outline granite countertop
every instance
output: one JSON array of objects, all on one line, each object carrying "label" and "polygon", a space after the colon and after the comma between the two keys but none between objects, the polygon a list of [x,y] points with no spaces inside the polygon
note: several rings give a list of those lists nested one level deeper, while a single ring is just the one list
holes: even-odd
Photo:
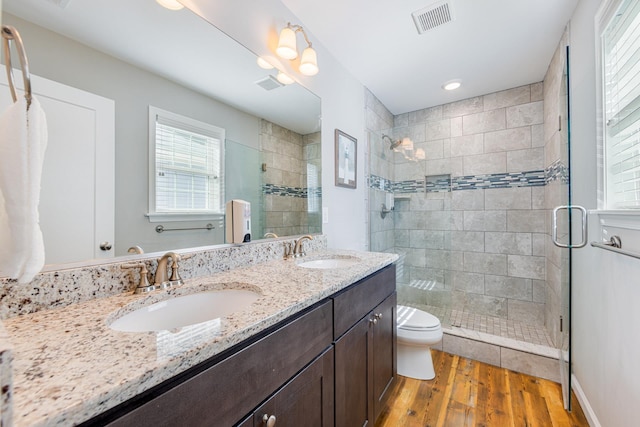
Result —
[{"label": "granite countertop", "polygon": [[[396,254],[343,251],[323,251],[298,260],[278,260],[189,280],[180,288],[143,295],[124,294],[97,299],[60,308],[12,318],[5,321],[4,325],[13,346],[13,422],[15,426],[70,426],[89,419],[211,357],[346,287],[397,260]],[[219,320],[183,328],[177,332],[121,332],[110,329],[108,323],[122,314],[163,299],[170,294],[176,296],[211,289],[250,289],[262,294],[249,308]],[[359,262],[347,267],[325,270],[300,268],[297,262],[334,257],[356,257]]]}]

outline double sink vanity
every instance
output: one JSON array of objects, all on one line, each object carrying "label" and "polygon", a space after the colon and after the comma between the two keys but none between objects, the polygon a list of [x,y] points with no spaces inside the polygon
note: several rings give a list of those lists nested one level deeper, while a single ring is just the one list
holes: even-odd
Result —
[{"label": "double sink vanity", "polygon": [[[14,426],[110,425],[119,426],[201,425],[206,426],[339,426],[374,425],[385,396],[395,378],[395,254],[317,250],[302,258],[284,260],[277,252],[282,242],[256,243],[252,250],[261,252],[235,267],[196,277],[188,266],[204,267],[211,253],[191,254],[184,271],[185,285],[144,294],[121,293],[9,318],[3,322],[13,351],[10,409]],[[232,257],[233,247],[216,255]]]}]

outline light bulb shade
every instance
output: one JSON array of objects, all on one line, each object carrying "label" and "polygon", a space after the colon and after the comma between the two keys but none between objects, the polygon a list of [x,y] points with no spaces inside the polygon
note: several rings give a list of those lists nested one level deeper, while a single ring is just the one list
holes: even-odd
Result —
[{"label": "light bulb shade", "polygon": [[290,76],[282,72],[278,72],[277,76],[276,77],[279,82],[285,85],[287,85],[291,84],[295,82]]},{"label": "light bulb shade", "polygon": [[257,59],[257,63],[260,68],[269,70],[274,68],[274,66],[262,57],[258,57]]},{"label": "light bulb shade", "polygon": [[415,153],[415,159],[418,160],[425,160],[426,156],[424,149],[420,148],[418,148]]},{"label": "light bulb shade", "polygon": [[170,10],[179,10],[183,8],[184,7],[182,4],[175,0],[156,0],[159,4],[166,8]]},{"label": "light bulb shade", "polygon": [[297,51],[296,38],[295,31],[288,27],[282,30],[280,34],[278,45],[276,52],[280,57],[291,60],[297,58]]},{"label": "light bulb shade", "polygon": [[406,137],[402,139],[401,146],[405,151],[409,151],[413,150],[414,147],[413,142],[409,137]]},{"label": "light bulb shade", "polygon": [[301,62],[299,68],[301,73],[307,76],[313,76],[317,74],[319,70],[317,62],[317,56],[315,51],[312,47],[308,47],[302,52]]}]

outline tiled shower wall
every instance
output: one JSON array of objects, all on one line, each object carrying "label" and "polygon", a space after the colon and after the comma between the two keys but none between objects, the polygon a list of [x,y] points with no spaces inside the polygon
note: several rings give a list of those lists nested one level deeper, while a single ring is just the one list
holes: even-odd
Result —
[{"label": "tiled shower wall", "polygon": [[367,151],[368,159],[366,163],[369,169],[365,173],[367,177],[376,177],[376,182],[369,182],[369,198],[368,202],[369,208],[369,246],[370,250],[381,252],[394,250],[394,217],[393,213],[381,215],[383,203],[387,204],[388,195],[393,196],[390,184],[393,180],[394,162],[393,152],[389,148],[388,140],[382,141],[382,133],[390,134],[393,126],[393,116],[387,109],[369,90],[365,88],[365,121],[368,140]]},{"label": "tiled shower wall", "polygon": [[[451,306],[459,310],[536,324],[544,324],[545,286],[545,233],[543,93],[543,83],[538,83],[395,116],[392,130],[394,138],[411,137],[416,147],[425,149],[426,161],[408,161],[400,154],[394,153],[393,187],[396,198],[394,219],[395,251],[404,254],[404,282],[415,288],[429,288],[431,292],[421,294],[430,299],[429,305]],[[427,187],[430,181],[439,182],[435,187]]]},{"label": "tiled shower wall", "polygon": [[[279,236],[286,236],[318,231],[321,227],[319,211],[310,216],[308,212],[309,195],[313,200],[313,206],[320,208],[319,168],[320,162],[320,138],[319,133],[304,136],[262,119],[260,140],[264,166],[263,173],[263,188],[265,212],[264,225],[264,233],[270,232],[275,233]],[[315,176],[315,181],[319,187],[309,189],[307,182],[307,173],[310,169]],[[317,168],[308,168],[308,161]]]},{"label": "tiled shower wall", "polygon": [[[560,249],[551,242],[551,211],[554,207],[568,204],[568,175],[567,171],[568,161],[567,138],[568,132],[567,125],[567,108],[568,96],[566,82],[564,78],[565,60],[565,51],[569,34],[565,31],[547,71],[544,82],[545,150],[545,163],[547,170],[556,172],[549,174],[545,188],[546,214],[547,221],[546,258],[546,289],[545,322],[546,328],[555,346],[560,348],[560,330],[559,321],[562,310],[562,282],[568,282],[568,250]],[[563,224],[559,224],[561,230]]]}]

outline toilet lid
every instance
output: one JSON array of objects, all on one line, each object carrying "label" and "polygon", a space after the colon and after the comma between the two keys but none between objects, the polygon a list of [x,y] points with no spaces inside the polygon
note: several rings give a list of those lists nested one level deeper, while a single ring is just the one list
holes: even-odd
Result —
[{"label": "toilet lid", "polygon": [[438,318],[431,314],[415,308],[398,305],[397,310],[397,320],[398,328],[409,330],[423,330],[434,329],[440,327],[440,322]]}]

